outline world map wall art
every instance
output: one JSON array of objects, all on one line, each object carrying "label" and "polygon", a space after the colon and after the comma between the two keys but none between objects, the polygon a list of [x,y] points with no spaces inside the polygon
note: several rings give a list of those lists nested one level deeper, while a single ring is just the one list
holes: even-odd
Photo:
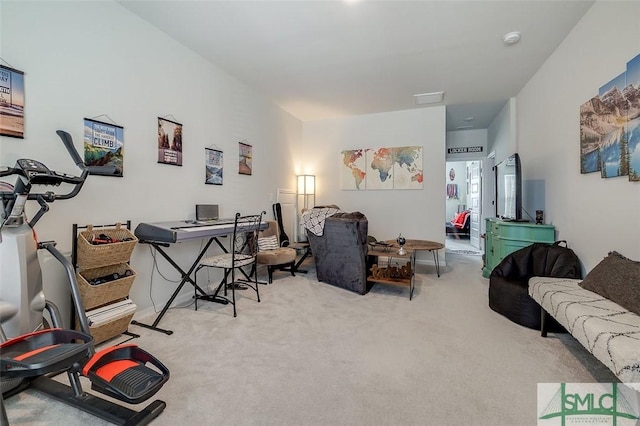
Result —
[{"label": "world map wall art", "polygon": [[601,87],[597,95],[580,106],[580,145],[581,173],[585,174],[600,171],[602,179],[621,176],[628,176],[629,181],[640,182],[640,54],[627,63],[625,71]]},{"label": "world map wall art", "polygon": [[395,189],[423,189],[423,159],[421,146],[406,146],[404,147],[378,148],[368,148],[345,150],[341,151],[340,158],[341,163],[340,172],[341,190],[372,190]]}]

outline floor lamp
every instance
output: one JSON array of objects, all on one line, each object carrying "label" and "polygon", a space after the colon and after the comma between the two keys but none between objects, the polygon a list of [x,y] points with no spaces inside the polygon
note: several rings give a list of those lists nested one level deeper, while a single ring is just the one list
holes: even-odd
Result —
[{"label": "floor lamp", "polygon": [[306,241],[306,233],[301,219],[304,212],[309,209],[315,206],[315,198],[316,188],[314,175],[297,175],[297,205],[298,227],[297,241]]}]

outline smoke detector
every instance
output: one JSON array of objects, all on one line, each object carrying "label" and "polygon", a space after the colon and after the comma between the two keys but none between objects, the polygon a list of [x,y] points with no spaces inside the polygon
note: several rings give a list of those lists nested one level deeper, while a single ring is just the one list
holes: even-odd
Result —
[{"label": "smoke detector", "polygon": [[521,38],[521,36],[520,32],[516,31],[512,32],[510,32],[504,35],[503,40],[503,41],[505,45],[511,45],[515,44],[519,42]]}]

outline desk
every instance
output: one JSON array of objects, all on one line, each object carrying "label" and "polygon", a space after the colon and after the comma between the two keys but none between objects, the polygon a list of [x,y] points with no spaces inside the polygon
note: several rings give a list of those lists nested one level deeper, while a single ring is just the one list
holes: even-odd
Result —
[{"label": "desk", "polygon": [[[233,234],[235,223],[227,223],[202,226],[196,225],[190,226],[188,221],[168,221],[170,222],[141,223],[137,226],[134,232],[140,243],[148,244],[155,248],[180,274],[182,278],[179,284],[153,323],[149,325],[134,320],[130,323],[171,335],[174,331],[162,329],[157,326],[179,293],[185,283],[189,282],[194,288],[199,298],[218,303],[227,304],[227,300],[213,295],[209,295],[206,291],[199,287],[191,276],[208,249],[214,241],[224,252],[228,251],[218,238]],[[194,239],[203,239],[209,239],[186,272],[162,249],[173,243]],[[263,221],[259,229],[265,229],[268,225]],[[243,228],[243,223],[238,223],[238,230]]]},{"label": "desk", "polygon": [[411,301],[415,285],[415,260],[417,251],[430,251],[433,253],[437,276],[440,277],[439,264],[439,257],[438,250],[443,249],[445,244],[426,240],[413,240],[407,239],[404,247],[407,253],[403,255],[398,254],[399,246],[395,240],[383,241],[387,246],[382,246],[370,245],[367,255],[376,258],[376,265],[380,257],[387,257],[389,265],[393,259],[408,259],[409,263],[409,267],[408,276],[394,277],[396,278],[386,277],[376,277],[368,276],[367,281],[371,282],[404,286],[409,286],[410,292],[409,296]]}]

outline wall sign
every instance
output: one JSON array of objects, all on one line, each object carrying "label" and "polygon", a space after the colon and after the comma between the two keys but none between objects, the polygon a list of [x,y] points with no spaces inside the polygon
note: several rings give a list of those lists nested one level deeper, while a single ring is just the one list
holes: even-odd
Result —
[{"label": "wall sign", "polygon": [[481,146],[473,146],[469,147],[464,147],[448,148],[447,151],[448,154],[469,153],[479,153],[483,152],[483,147]]}]

